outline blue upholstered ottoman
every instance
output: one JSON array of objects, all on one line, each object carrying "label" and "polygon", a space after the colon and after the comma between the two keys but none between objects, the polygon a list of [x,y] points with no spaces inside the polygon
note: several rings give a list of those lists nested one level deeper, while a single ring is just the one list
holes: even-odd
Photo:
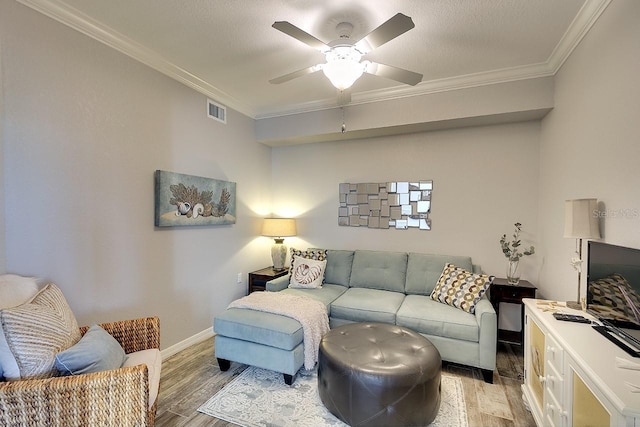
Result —
[{"label": "blue upholstered ottoman", "polygon": [[283,373],[286,384],[291,385],[297,372],[304,364],[303,330],[301,325],[297,320],[280,315],[248,309],[230,308],[214,318],[213,327],[215,334],[215,355],[221,370],[225,371],[229,369],[231,361],[254,366]]}]

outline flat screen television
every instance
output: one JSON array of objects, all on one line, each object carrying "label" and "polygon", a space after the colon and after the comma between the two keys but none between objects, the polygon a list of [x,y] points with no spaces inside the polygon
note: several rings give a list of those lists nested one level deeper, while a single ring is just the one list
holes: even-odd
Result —
[{"label": "flat screen television", "polygon": [[587,311],[594,316],[601,322],[603,326],[595,326],[596,330],[621,347],[630,354],[636,357],[640,357],[640,249],[618,246],[600,242],[588,241],[587,279]]}]

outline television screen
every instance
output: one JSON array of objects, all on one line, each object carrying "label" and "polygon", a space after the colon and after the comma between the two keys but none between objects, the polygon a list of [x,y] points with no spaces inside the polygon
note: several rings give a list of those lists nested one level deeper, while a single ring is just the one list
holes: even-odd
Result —
[{"label": "television screen", "polygon": [[636,249],[608,244],[600,242],[588,241],[587,281],[587,310],[609,328],[611,333],[625,337],[634,348],[640,349],[640,249]]}]

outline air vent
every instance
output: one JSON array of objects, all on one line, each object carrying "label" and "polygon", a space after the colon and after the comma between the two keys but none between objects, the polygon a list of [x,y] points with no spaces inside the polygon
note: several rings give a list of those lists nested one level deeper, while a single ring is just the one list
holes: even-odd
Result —
[{"label": "air vent", "polygon": [[208,117],[226,124],[226,107],[223,106],[209,99],[208,98],[207,107],[207,113]]}]

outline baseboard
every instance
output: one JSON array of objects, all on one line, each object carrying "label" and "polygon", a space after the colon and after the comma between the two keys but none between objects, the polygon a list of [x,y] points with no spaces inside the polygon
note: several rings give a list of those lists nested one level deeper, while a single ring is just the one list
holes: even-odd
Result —
[{"label": "baseboard", "polygon": [[161,351],[161,356],[163,360],[189,347],[213,336],[214,336],[213,328],[210,327],[188,338]]}]

